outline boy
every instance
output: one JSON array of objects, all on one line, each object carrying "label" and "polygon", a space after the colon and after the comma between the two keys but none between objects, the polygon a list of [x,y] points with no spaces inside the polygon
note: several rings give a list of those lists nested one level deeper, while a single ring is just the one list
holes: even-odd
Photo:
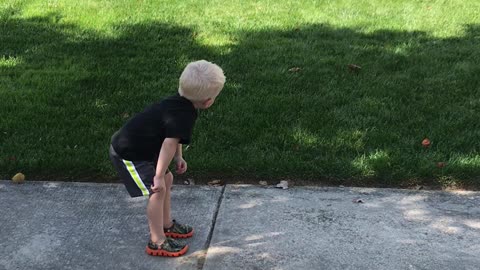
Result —
[{"label": "boy", "polygon": [[148,196],[147,214],[150,232],[150,240],[146,248],[147,254],[155,256],[181,256],[187,252],[188,246],[175,241],[171,238],[187,238],[192,236],[194,232],[191,226],[179,224],[170,217],[170,191],[173,180],[173,175],[168,169],[169,164],[174,160],[177,174],[183,174],[187,169],[187,164],[182,156],[182,145],[190,143],[192,131],[197,115],[197,109],[207,109],[214,103],[215,99],[223,88],[225,79],[222,69],[213,63],[203,60],[189,63],[180,76],[178,93],[179,95],[168,97],[146,108],[143,112],[136,115],[127,122],[123,127],[112,136],[112,142],[110,148],[110,158],[120,177],[123,181],[131,197]]}]

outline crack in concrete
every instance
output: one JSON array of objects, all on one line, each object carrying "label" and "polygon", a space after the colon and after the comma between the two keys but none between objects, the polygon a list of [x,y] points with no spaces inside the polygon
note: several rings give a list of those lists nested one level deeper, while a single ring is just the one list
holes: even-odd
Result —
[{"label": "crack in concrete", "polygon": [[219,209],[223,200],[224,194],[226,187],[226,183],[222,188],[221,193],[217,202],[213,217],[212,218],[211,228],[207,237],[207,240],[201,253],[199,256],[197,263],[197,268],[198,270],[202,270],[204,267],[205,262],[209,247],[210,247],[211,241],[215,227],[219,211]]}]

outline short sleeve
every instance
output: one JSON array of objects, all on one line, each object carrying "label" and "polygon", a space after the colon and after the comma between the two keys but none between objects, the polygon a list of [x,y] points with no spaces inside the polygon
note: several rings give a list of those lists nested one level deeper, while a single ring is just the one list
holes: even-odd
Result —
[{"label": "short sleeve", "polygon": [[164,120],[165,134],[165,138],[177,138],[180,140],[179,143],[184,144],[190,144],[195,119],[194,115],[190,114],[186,112],[178,112],[176,113],[169,113],[165,115]]}]

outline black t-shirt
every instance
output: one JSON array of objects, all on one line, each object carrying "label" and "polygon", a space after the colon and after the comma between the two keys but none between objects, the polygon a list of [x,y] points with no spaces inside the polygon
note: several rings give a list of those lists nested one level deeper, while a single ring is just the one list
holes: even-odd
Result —
[{"label": "black t-shirt", "polygon": [[148,107],[142,112],[136,115],[132,118],[118,131],[112,136],[112,145],[119,156],[126,160],[135,161],[143,160],[148,161],[156,161],[165,138],[176,138],[180,139],[179,143],[184,144],[189,144],[191,139],[194,124],[197,117],[197,113],[191,101],[178,95],[165,98],[159,102]]}]

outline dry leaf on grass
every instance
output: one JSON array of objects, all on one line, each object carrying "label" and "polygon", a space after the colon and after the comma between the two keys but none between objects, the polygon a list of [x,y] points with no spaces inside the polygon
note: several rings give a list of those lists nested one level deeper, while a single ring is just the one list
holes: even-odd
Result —
[{"label": "dry leaf on grass", "polygon": [[362,68],[361,66],[354,64],[348,64],[347,66],[350,72],[353,72],[358,73]]},{"label": "dry leaf on grass", "polygon": [[195,185],[195,183],[193,179],[189,178],[188,179],[183,181],[184,185]]},{"label": "dry leaf on grass", "polygon": [[22,173],[18,173],[16,174],[12,177],[12,181],[15,183],[19,184],[24,182],[25,180],[25,175]]},{"label": "dry leaf on grass", "polygon": [[425,148],[427,148],[431,146],[431,141],[427,138],[425,138],[422,142],[422,146]]},{"label": "dry leaf on grass", "polygon": [[211,186],[220,186],[224,185],[223,181],[219,180],[215,180],[208,182],[208,185]]},{"label": "dry leaf on grass", "polygon": [[444,162],[439,162],[435,165],[439,168],[444,168],[447,164]]},{"label": "dry leaf on grass", "polygon": [[301,71],[301,68],[297,67],[292,67],[294,68],[290,68],[288,71],[293,73]]},{"label": "dry leaf on grass", "polygon": [[288,181],[283,180],[281,181],[280,182],[280,183],[276,185],[276,188],[287,189],[288,189]]}]

